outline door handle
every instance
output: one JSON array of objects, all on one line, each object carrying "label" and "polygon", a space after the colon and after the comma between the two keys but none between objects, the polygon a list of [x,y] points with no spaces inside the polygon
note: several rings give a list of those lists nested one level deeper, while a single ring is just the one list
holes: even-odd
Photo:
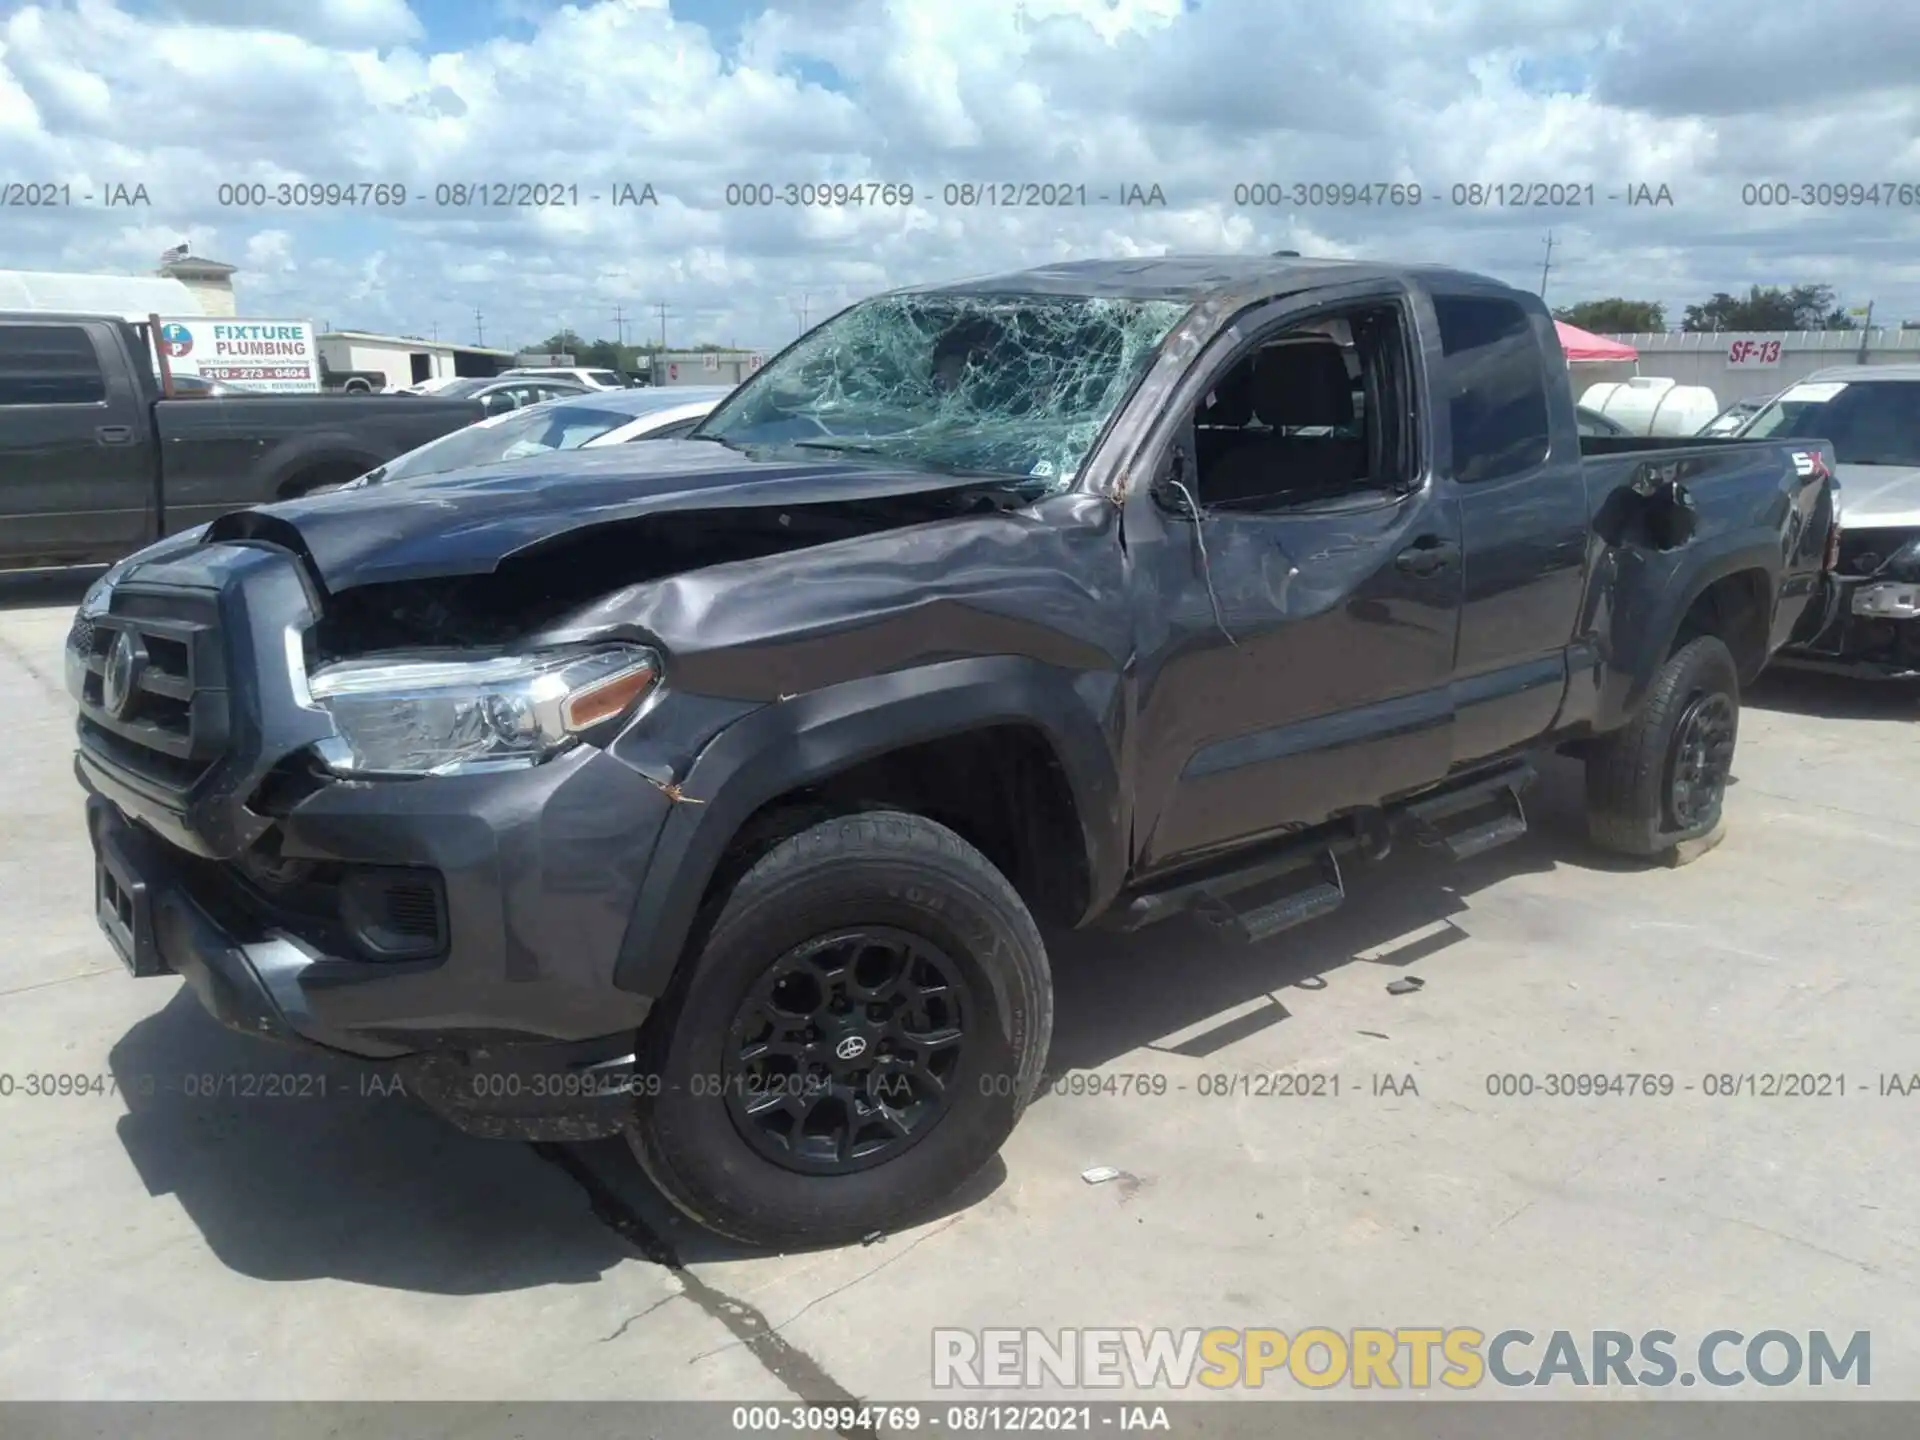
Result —
[{"label": "door handle", "polygon": [[95,433],[97,442],[103,445],[114,445],[130,443],[133,433],[132,427],[123,425],[98,426]]},{"label": "door handle", "polygon": [[1423,538],[1399,553],[1395,560],[1396,567],[1406,573],[1422,577],[1431,576],[1448,567],[1458,559],[1460,551],[1457,545],[1430,536]]}]

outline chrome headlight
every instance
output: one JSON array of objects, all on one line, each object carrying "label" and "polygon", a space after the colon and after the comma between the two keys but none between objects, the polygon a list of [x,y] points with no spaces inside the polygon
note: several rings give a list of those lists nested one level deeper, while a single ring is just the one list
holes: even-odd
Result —
[{"label": "chrome headlight", "polygon": [[577,743],[582,734],[632,714],[659,683],[662,663],[656,651],[625,643],[474,659],[451,652],[392,653],[339,662],[314,672],[307,683],[314,702],[330,712],[339,733],[317,747],[328,769],[347,775],[443,775],[535,766]]}]

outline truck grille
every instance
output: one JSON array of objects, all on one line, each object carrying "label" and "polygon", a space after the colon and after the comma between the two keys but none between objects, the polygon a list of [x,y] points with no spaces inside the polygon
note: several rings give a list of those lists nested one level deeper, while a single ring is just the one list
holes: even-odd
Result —
[{"label": "truck grille", "polygon": [[225,750],[229,734],[229,700],[214,597],[206,593],[123,588],[114,594],[112,613],[77,618],[66,641],[79,711],[80,743],[103,762],[152,788],[183,795],[211,768]]}]

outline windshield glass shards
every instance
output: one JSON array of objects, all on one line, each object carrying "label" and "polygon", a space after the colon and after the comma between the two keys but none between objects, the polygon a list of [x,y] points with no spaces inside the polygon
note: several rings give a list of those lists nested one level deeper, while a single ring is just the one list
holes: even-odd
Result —
[{"label": "windshield glass shards", "polygon": [[884,296],[856,305],[803,338],[716,410],[695,435],[736,446],[781,445],[954,470],[1025,478],[1052,492],[1070,484],[1108,420],[1131,392],[1167,335],[1189,310],[1186,303],[1108,298],[934,293]]}]

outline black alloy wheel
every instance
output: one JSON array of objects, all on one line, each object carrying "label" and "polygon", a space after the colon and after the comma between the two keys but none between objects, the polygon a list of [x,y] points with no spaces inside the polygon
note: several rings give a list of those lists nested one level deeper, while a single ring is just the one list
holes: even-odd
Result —
[{"label": "black alloy wheel", "polygon": [[716,887],[687,952],[641,1031],[635,1072],[649,1080],[635,1095],[626,1137],[646,1174],[680,1213],[716,1233],[750,1245],[782,1248],[861,1241],[912,1223],[956,1199],[986,1167],[1039,1089],[1052,1028],[1053,995],[1045,948],[1033,918],[1006,875],[957,833],[923,815],[868,810],[820,819],[766,849],[739,878]]},{"label": "black alloy wheel", "polygon": [[923,1138],[948,1110],[964,1047],[970,1005],[962,972],[950,957],[924,937],[890,927],[866,927],[832,932],[782,953],[742,998],[730,1029],[725,1087],[728,1109],[743,1138],[761,1155],[788,1169],[812,1175],[844,1175],[883,1164]]},{"label": "black alloy wheel", "polygon": [[1614,853],[1643,858],[1678,855],[1678,846],[1712,835],[1722,823],[1723,803],[1731,783],[1739,720],[1740,670],[1723,639],[1700,634],[1679,645],[1652,678],[1638,706],[1622,726],[1598,737],[1585,754],[1589,831],[1595,843]]},{"label": "black alloy wheel", "polygon": [[1688,831],[1712,820],[1719,812],[1729,782],[1736,735],[1736,709],[1733,700],[1723,692],[1713,692],[1692,697],[1675,729],[1668,774],[1669,821],[1677,830]]}]

